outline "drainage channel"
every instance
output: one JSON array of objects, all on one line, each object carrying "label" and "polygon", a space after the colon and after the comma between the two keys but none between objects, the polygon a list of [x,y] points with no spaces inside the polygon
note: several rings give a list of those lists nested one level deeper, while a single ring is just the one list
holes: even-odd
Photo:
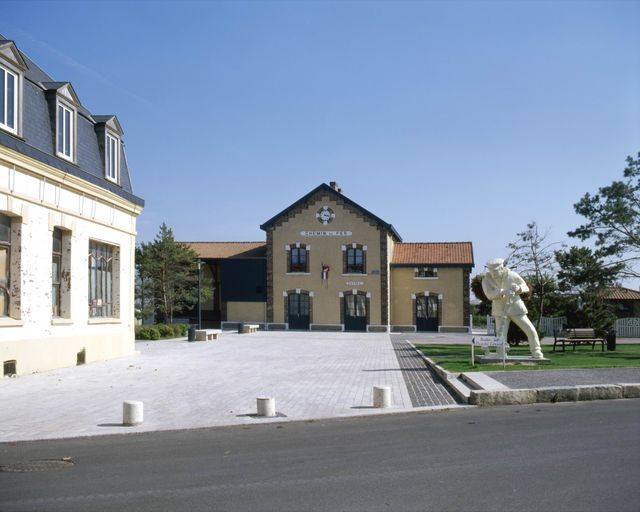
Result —
[{"label": "drainage channel", "polygon": [[392,340],[392,344],[402,372],[412,403],[412,407],[455,405],[459,403],[448,391],[446,388],[425,364],[422,358],[418,355],[410,344],[404,340]]}]

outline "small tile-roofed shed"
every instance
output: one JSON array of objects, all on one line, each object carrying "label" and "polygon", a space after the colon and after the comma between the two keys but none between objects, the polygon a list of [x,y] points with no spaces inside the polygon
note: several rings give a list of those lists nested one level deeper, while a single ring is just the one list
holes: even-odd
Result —
[{"label": "small tile-roofed shed", "polygon": [[613,287],[605,289],[602,293],[602,297],[606,300],[614,301],[623,300],[636,300],[640,301],[640,292],[632,289],[621,287]]},{"label": "small tile-roofed shed", "polygon": [[634,317],[640,317],[640,293],[639,291],[623,287],[612,287],[604,289],[601,293],[601,297],[607,302],[611,303],[614,308],[615,315],[619,318]]}]

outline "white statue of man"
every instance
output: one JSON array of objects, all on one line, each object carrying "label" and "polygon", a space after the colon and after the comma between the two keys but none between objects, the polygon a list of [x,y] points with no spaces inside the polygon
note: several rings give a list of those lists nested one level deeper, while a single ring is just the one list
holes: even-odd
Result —
[{"label": "white statue of man", "polygon": [[527,309],[519,294],[529,292],[527,284],[517,273],[508,269],[504,264],[504,259],[497,258],[489,261],[486,265],[487,271],[482,280],[482,287],[485,294],[492,302],[492,311],[496,324],[496,335],[502,336],[506,343],[510,320],[517,324],[527,336],[532,356],[538,360],[544,357],[541,350],[539,338],[535,328],[527,316]]}]

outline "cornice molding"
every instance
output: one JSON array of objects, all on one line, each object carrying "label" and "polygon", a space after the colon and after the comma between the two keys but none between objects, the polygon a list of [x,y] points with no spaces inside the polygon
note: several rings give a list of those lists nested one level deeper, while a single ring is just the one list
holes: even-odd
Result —
[{"label": "cornice molding", "polygon": [[75,176],[45,164],[6,147],[0,145],[0,161],[9,167],[13,166],[18,167],[25,172],[37,178],[44,178],[57,185],[64,186],[68,189],[77,193],[95,197],[106,204],[117,208],[129,214],[137,216],[142,212],[142,207],[131,202],[108,190]]}]

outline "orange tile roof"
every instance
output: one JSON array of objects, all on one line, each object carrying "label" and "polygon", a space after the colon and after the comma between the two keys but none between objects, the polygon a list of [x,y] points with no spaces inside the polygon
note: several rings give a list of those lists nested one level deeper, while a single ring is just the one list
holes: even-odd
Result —
[{"label": "orange tile roof", "polygon": [[411,264],[422,265],[474,265],[472,242],[418,242],[416,243],[396,243],[394,247],[394,252],[391,265],[407,265]]},{"label": "orange tile roof", "polygon": [[266,256],[266,242],[181,242],[188,246],[196,252],[200,258],[215,259],[238,258],[257,258]]},{"label": "orange tile roof", "polygon": [[603,299],[610,300],[640,300],[640,292],[631,289],[620,287],[616,287],[603,290],[601,294]]}]

